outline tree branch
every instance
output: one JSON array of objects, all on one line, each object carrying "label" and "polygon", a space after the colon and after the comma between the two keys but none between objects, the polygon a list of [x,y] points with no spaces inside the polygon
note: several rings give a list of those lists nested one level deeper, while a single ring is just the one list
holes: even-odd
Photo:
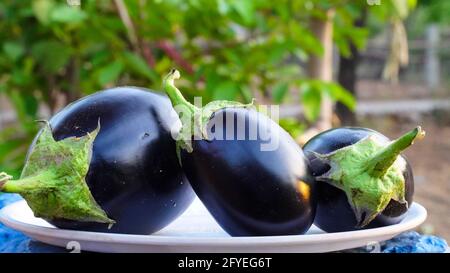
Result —
[{"label": "tree branch", "polygon": [[149,44],[145,42],[141,42],[142,53],[144,58],[149,66],[153,68],[155,66],[156,62],[155,58],[152,52],[152,49]]},{"label": "tree branch", "polygon": [[123,0],[114,0],[114,2],[116,6],[119,13],[119,15],[127,31],[127,34],[130,42],[135,52],[139,52],[139,43],[136,31],[136,29],[130,17],[126,6]]},{"label": "tree branch", "polygon": [[190,74],[194,74],[194,70],[191,64],[185,59],[183,57],[176,49],[173,45],[166,41],[162,40],[157,42],[157,47],[164,51],[166,55],[170,58],[176,63],[184,70]]}]

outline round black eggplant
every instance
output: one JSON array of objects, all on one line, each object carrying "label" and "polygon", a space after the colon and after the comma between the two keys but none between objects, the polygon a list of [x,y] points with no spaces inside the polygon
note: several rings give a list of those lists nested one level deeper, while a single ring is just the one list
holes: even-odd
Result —
[{"label": "round black eggplant", "polygon": [[[223,229],[233,236],[293,235],[306,233],[313,221],[315,212],[315,185],[306,160],[300,148],[288,134],[265,116],[255,111],[241,108],[226,108],[215,113],[210,122],[219,126],[215,129],[223,132],[223,140],[193,140],[193,152],[181,151],[181,160],[183,168],[196,193]],[[254,140],[238,140],[236,135],[237,127],[233,128],[234,134],[231,140],[224,139],[230,127],[220,125],[221,121],[225,124],[230,124],[228,119],[232,119],[232,124],[236,124],[238,120],[245,120],[245,131],[249,131],[249,124],[257,122],[261,130],[269,130],[272,135],[279,134],[278,147],[272,151],[261,151],[261,147],[265,142],[260,135]]]},{"label": "round black eggplant", "polygon": [[[232,236],[296,235],[305,233],[312,224],[315,213],[315,180],[311,174],[307,160],[302,151],[289,134],[267,116],[243,105],[233,102],[219,101],[213,102],[200,109],[185,100],[178,89],[173,84],[173,80],[179,77],[179,73],[175,69],[166,77],[165,88],[174,106],[184,106],[186,117],[201,115],[207,122],[201,126],[205,135],[186,133],[191,145],[182,142],[180,157],[183,169],[197,195],[221,227]],[[183,130],[188,128],[182,118]]]},{"label": "round black eggplant", "polygon": [[[317,181],[318,195],[318,200],[315,220],[314,224],[326,232],[330,232],[351,231],[361,229],[357,227],[357,220],[345,193],[340,189],[325,182]],[[327,154],[341,148],[354,144],[364,138],[372,136],[382,143],[387,143],[391,141],[388,138],[380,133],[371,129],[355,127],[342,127],[328,130],[317,135],[307,142],[303,147],[303,149],[310,162],[310,165],[314,176],[320,176],[327,172],[331,167],[323,162],[315,156],[313,152],[321,154]],[[392,199],[385,209],[373,220],[365,228],[373,228],[396,224],[400,222],[405,216],[408,207]],[[411,167],[408,162],[403,172],[405,183],[405,198],[408,204],[411,205],[414,191],[414,180]],[[404,155],[403,158],[407,161]]]},{"label": "round black eggplant", "polygon": [[95,139],[88,173],[85,180],[95,200],[111,219],[117,221],[112,227],[99,223],[74,221],[65,219],[55,219],[48,221],[59,228],[106,232],[137,234],[150,234],[163,228],[179,216],[191,203],[195,196],[182,170],[177,158],[175,142],[171,136],[171,128],[179,121],[167,97],[147,89],[130,87],[118,87],[93,94],[71,104],[51,118],[50,122],[54,138],[58,141],[72,136],[80,137],[96,129],[100,121],[100,131]]}]

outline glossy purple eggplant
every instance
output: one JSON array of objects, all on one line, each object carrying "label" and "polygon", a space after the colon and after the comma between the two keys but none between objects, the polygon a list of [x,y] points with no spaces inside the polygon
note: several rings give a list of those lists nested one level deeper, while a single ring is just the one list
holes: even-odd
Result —
[{"label": "glossy purple eggplant", "polygon": [[[403,176],[404,180],[404,197],[406,202],[401,202],[391,199],[388,204],[376,217],[363,227],[358,224],[365,219],[358,221],[348,197],[345,192],[328,181],[317,181],[318,193],[318,201],[316,215],[314,224],[323,230],[329,232],[351,231],[363,228],[372,228],[395,224],[399,223],[405,216],[409,206],[411,205],[414,191],[414,180],[411,166],[403,155],[397,155],[397,161],[404,161],[404,164],[400,165],[399,170]],[[320,177],[330,171],[330,164],[321,159],[319,155],[329,154],[345,147],[349,147],[368,137],[374,138],[379,143],[386,145],[393,143],[385,136],[371,129],[354,127],[345,127],[328,130],[315,136],[304,145],[303,149],[310,162],[314,177]]]},{"label": "glossy purple eggplant", "polygon": [[[64,218],[57,216],[46,219],[59,228],[107,232],[138,234],[150,234],[163,228],[179,216],[190,204],[195,196],[187,180],[177,159],[175,142],[171,136],[171,130],[175,128],[179,120],[168,99],[165,95],[147,89],[131,87],[118,87],[93,94],[71,104],[58,113],[49,121],[54,139],[59,143],[63,140],[75,137],[80,138],[94,131],[100,125],[98,133],[93,141],[88,171],[84,179],[95,201],[111,221],[110,223],[91,221],[82,221]],[[40,136],[38,135],[30,149],[31,154]]]},{"label": "glossy purple eggplant", "polygon": [[[194,132],[183,135],[186,139],[179,139],[180,147],[180,159],[184,170],[194,190],[203,203],[223,229],[233,236],[295,235],[305,233],[313,222],[315,211],[315,182],[310,172],[306,158],[301,149],[289,135],[277,124],[265,115],[238,103],[220,101],[211,103],[200,109],[187,102],[173,84],[173,80],[179,76],[177,71],[172,71],[166,80],[165,88],[174,106],[183,106],[186,111],[184,117],[193,117],[198,114],[205,123],[198,128],[191,128]],[[184,130],[187,123],[182,120]]]}]

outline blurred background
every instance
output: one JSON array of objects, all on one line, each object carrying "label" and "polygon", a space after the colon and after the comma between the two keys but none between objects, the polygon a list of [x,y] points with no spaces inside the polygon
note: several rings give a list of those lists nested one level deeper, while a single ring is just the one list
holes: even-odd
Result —
[{"label": "blurred background", "polygon": [[419,230],[424,233],[438,234],[450,241],[450,78],[450,1],[414,0],[363,0],[357,1],[335,0],[128,0],[33,0],[1,0],[0,5],[0,170],[19,176],[27,149],[39,126],[35,121],[48,118],[67,104],[85,95],[110,87],[121,85],[134,85],[161,90],[162,77],[172,66],[181,70],[182,78],[177,85],[189,96],[202,96],[205,102],[215,99],[239,100],[247,103],[256,97],[256,104],[281,104],[281,124],[301,144],[318,132],[334,126],[349,125],[370,127],[392,138],[399,136],[420,123],[427,132],[427,137],[405,152],[414,167],[416,186],[415,199],[428,209],[429,217]]}]

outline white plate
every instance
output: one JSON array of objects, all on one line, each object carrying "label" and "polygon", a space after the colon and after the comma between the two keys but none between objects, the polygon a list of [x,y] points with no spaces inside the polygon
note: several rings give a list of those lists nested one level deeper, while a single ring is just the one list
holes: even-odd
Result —
[{"label": "white plate", "polygon": [[48,244],[65,247],[72,241],[71,245],[79,245],[82,251],[115,252],[201,252],[205,253],[220,252],[325,252],[341,250],[370,245],[373,247],[377,243],[391,238],[400,233],[414,228],[423,223],[427,215],[426,209],[417,203],[413,203],[405,219],[399,224],[379,228],[357,231],[333,233],[325,233],[314,226],[305,235],[287,236],[241,237],[231,237],[222,230],[199,200],[197,198],[184,214],[164,229],[151,235],[135,235],[102,233],[57,229],[42,219],[34,217],[32,212],[25,201],[19,201],[3,208],[0,212],[0,221],[12,228],[22,232],[34,239]]}]

